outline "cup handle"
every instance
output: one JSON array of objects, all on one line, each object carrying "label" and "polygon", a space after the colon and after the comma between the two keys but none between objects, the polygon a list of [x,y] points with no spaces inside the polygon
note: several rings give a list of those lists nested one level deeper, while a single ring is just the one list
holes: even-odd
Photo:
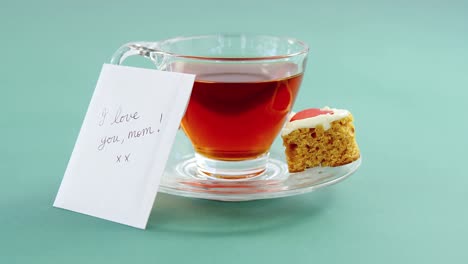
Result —
[{"label": "cup handle", "polygon": [[138,55],[148,58],[153,61],[155,61],[154,57],[158,52],[155,48],[154,50],[155,43],[145,42],[132,42],[124,45],[119,48],[113,55],[111,59],[111,64],[121,65],[125,60],[127,58],[131,56]]}]

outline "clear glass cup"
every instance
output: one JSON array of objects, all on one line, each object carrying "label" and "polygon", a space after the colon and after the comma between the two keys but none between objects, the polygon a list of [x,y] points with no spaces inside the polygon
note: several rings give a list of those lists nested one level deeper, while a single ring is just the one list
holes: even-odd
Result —
[{"label": "clear glass cup", "polygon": [[268,162],[270,146],[278,135],[291,110],[299,90],[305,68],[309,48],[304,42],[290,38],[272,36],[241,34],[218,34],[175,38],[154,42],[134,42],[123,45],[112,57],[111,64],[121,64],[128,56],[137,55],[146,57],[153,61],[158,70],[195,74],[196,78],[189,103],[181,124],[182,129],[190,140],[195,151],[196,172],[209,177],[228,179],[244,179],[264,174]]}]

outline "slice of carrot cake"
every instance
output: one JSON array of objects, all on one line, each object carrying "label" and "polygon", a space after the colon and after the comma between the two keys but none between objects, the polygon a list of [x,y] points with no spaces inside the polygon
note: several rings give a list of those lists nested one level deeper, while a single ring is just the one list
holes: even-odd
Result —
[{"label": "slice of carrot cake", "polygon": [[285,126],[282,131],[283,146],[287,147],[285,151],[288,165],[289,172],[299,172],[309,168],[320,166],[325,167],[333,167],[348,164],[360,158],[360,152],[355,139],[355,130],[353,122],[353,117],[349,111],[342,109],[337,109],[325,107],[321,109],[317,108],[313,108],[304,110],[295,114]]}]

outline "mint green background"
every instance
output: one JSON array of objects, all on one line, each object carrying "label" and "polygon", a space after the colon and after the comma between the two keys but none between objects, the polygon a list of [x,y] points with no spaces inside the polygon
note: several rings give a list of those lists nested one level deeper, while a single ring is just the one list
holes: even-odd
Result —
[{"label": "mint green background", "polygon": [[[0,5],[0,176],[0,263],[168,263],[468,263],[468,175],[466,168],[468,153],[468,119],[466,109],[468,97],[468,3],[460,1],[264,1],[243,0],[229,1],[58,1],[3,1]],[[54,208],[52,205],[76,138],[102,64],[109,61],[111,54],[123,43],[136,40],[158,40],[176,36],[218,32],[247,32],[292,36],[310,43],[311,52],[307,71],[295,110],[307,107],[327,105],[350,109],[356,117],[357,135],[364,160],[360,170],[344,182],[317,192],[289,198],[241,203],[227,203],[183,198],[162,194],[158,196],[146,232],[141,230]],[[134,63],[148,65],[143,60]]]}]

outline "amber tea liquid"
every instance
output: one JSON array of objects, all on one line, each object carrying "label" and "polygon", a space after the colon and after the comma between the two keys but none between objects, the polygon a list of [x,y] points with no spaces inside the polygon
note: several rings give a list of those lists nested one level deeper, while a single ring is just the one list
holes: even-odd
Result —
[{"label": "amber tea liquid", "polygon": [[222,68],[210,69],[206,67],[194,66],[186,67],[185,71],[197,73],[191,96],[182,124],[183,129],[191,141],[197,153],[211,159],[231,161],[254,159],[267,152],[284,124],[285,120],[293,105],[302,79],[302,74],[279,78],[276,76],[287,75],[293,65],[283,63],[263,68],[256,65],[250,67],[242,66],[242,72],[237,71],[235,66],[229,66]]}]

